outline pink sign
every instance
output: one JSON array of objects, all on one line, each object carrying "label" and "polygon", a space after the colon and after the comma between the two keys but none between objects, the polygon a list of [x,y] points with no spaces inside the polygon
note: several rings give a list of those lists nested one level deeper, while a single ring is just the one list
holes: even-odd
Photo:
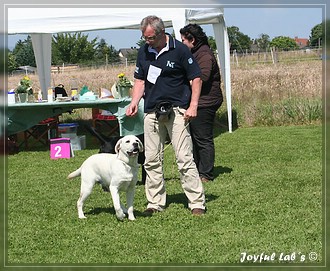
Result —
[{"label": "pink sign", "polygon": [[50,158],[53,159],[65,158],[69,158],[74,156],[73,153],[70,141],[70,138],[53,138],[55,139],[50,139]]}]

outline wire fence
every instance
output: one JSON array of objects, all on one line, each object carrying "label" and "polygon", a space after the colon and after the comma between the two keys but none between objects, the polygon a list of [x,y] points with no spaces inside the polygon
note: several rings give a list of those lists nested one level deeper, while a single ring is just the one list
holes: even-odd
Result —
[{"label": "wire fence", "polygon": [[[289,51],[279,51],[272,48],[265,52],[253,52],[239,53],[235,51],[232,52],[230,60],[231,65],[239,66],[242,65],[265,64],[273,64],[275,65],[280,62],[282,63],[289,62],[296,62],[316,60],[321,60],[323,55],[322,48],[312,49],[305,49]],[[125,67],[135,65],[135,60],[126,61],[128,60],[109,64],[101,62],[90,64],[72,66],[63,64],[61,67],[57,67],[52,70],[54,72],[60,73],[72,70],[81,69],[90,69],[118,67]]]},{"label": "wire fence", "polygon": [[263,52],[238,53],[235,50],[231,55],[231,65],[235,65],[237,66],[241,65],[262,64],[275,64],[279,62],[296,62],[314,60],[322,60],[322,48],[314,49],[309,49],[289,51],[279,51],[275,49],[271,48],[269,51]]},{"label": "wire fence", "polygon": [[[251,52],[239,53],[235,50],[231,53],[230,62],[231,66],[245,66],[257,64],[272,64],[276,65],[277,63],[296,62],[316,60],[323,60],[323,55],[322,48],[312,49],[305,49],[289,51],[279,51],[275,49],[271,48],[270,50],[263,52]],[[102,61],[85,64],[65,64],[53,66],[51,68],[51,73],[70,73],[71,71],[75,71],[85,69],[108,69],[122,67],[122,68],[130,66],[135,64],[135,60],[130,60],[124,59],[121,61],[112,63],[102,62]],[[27,74],[36,73],[25,69],[14,71],[8,75],[12,76],[20,74]]]}]

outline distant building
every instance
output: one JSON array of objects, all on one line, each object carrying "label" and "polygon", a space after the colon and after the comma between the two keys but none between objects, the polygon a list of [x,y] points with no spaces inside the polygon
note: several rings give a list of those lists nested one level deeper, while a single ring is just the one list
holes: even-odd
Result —
[{"label": "distant building", "polygon": [[12,72],[13,75],[24,74],[35,74],[37,73],[37,69],[36,67],[28,66],[19,66],[17,69]]},{"label": "distant building", "polygon": [[119,49],[119,55],[121,58],[125,58],[125,59],[129,57],[129,55],[136,53],[138,50],[138,49],[134,47],[134,48],[132,47],[130,48],[123,48]]},{"label": "distant building", "polygon": [[309,40],[305,38],[301,38],[295,37],[294,39],[296,43],[299,47],[301,49],[309,46]]}]

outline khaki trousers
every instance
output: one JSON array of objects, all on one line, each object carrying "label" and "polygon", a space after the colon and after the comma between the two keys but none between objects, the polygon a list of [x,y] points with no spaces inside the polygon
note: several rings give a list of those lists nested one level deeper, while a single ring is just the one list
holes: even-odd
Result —
[{"label": "khaki trousers", "polygon": [[165,182],[163,176],[163,153],[166,138],[168,133],[174,148],[182,187],[188,200],[188,207],[191,209],[198,208],[205,209],[205,196],[203,186],[195,163],[193,159],[192,142],[189,130],[189,125],[184,119],[184,114],[185,110],[181,108],[174,108],[174,113],[172,113],[170,119],[166,121],[158,121],[155,113],[146,113],[144,121],[145,151],[145,158],[146,182],[145,187],[148,203],[147,208],[154,208],[162,211],[166,205],[166,199]]}]

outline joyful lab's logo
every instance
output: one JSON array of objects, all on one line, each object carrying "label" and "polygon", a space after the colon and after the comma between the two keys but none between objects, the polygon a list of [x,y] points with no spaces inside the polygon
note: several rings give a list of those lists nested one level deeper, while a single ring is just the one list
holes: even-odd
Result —
[{"label": "joyful lab's logo", "polygon": [[309,254],[304,254],[300,252],[286,253],[280,252],[282,253],[278,253],[272,252],[274,253],[268,254],[263,252],[260,254],[249,254],[245,252],[242,252],[240,256],[240,262],[243,263],[261,263],[278,261],[281,262],[303,262],[307,261],[314,262],[317,260],[317,253],[313,252],[307,253]]}]

